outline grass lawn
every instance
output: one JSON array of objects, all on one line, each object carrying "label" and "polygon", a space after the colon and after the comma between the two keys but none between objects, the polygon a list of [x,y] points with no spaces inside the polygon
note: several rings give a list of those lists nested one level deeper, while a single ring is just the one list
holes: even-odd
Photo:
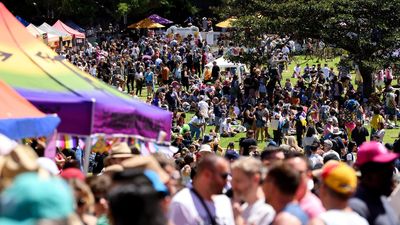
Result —
[{"label": "grass lawn", "polygon": [[[283,80],[290,78],[293,85],[297,81],[296,78],[292,78],[292,74],[295,67],[298,62],[303,69],[307,62],[310,66],[320,63],[322,68],[326,62],[329,67],[333,67],[336,68],[338,63],[341,58],[337,57],[331,60],[324,60],[317,62],[317,57],[314,56],[313,59],[305,59],[305,56],[297,56],[292,59],[292,63],[288,65],[288,69],[284,71],[282,76]],[[229,142],[235,142],[235,149],[239,149],[239,138],[245,137],[245,133],[238,133],[235,137],[231,137],[227,138],[221,137],[220,144],[222,148],[226,148]],[[386,133],[384,137],[384,143],[393,143],[398,136],[400,129],[386,129]],[[139,98],[144,101],[146,100],[147,92],[145,86],[142,92],[142,96]],[[189,122],[193,115],[191,112],[186,114],[186,122]],[[261,141],[257,143],[261,150],[265,147],[266,143]],[[208,134],[210,130],[215,128],[215,126],[207,126],[206,130],[206,134]],[[272,137],[272,130],[268,130],[271,137]],[[367,127],[370,130],[369,124]],[[354,79],[352,81],[354,86]],[[353,74],[353,79],[354,77],[354,72]],[[337,71],[336,72],[337,75]]]}]

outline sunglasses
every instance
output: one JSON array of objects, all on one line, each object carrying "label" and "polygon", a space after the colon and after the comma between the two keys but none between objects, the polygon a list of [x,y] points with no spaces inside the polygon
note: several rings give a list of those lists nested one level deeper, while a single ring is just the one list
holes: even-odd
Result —
[{"label": "sunglasses", "polygon": [[225,180],[226,179],[227,179],[230,174],[231,173],[223,173],[219,174],[220,177]]}]

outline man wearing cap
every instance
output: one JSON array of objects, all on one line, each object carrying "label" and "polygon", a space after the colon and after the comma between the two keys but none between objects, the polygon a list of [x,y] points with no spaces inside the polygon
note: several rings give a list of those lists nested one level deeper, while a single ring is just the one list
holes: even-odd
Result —
[{"label": "man wearing cap", "polygon": [[236,161],[231,165],[232,171],[232,180],[231,182],[235,200],[244,202],[244,204],[239,205],[239,202],[234,202],[235,221],[237,225],[244,224],[252,224],[257,225],[270,224],[274,218],[275,212],[271,206],[265,203],[264,195],[260,186],[260,184],[262,173],[262,162],[252,157],[242,157]]},{"label": "man wearing cap", "polygon": [[374,225],[396,225],[400,224],[398,215],[389,204],[387,198],[391,193],[393,189],[393,175],[394,167],[393,163],[400,155],[396,153],[390,153],[381,143],[372,141],[370,142],[366,142],[361,145],[357,154],[357,159],[355,165],[360,170],[361,174],[360,182],[354,197],[350,200],[349,204],[352,209],[368,220],[369,224]]},{"label": "man wearing cap", "polygon": [[344,225],[368,225],[367,221],[357,213],[352,211],[348,205],[348,201],[356,189],[357,183],[357,179],[355,171],[345,163],[336,161],[330,161],[322,168],[321,179],[322,183],[320,189],[320,198],[327,211],[321,214],[316,218],[310,221],[309,225],[333,225],[337,224]]},{"label": "man wearing cap", "polygon": [[170,207],[170,213],[169,217],[175,225],[187,225],[210,224],[218,224],[233,225],[234,223],[233,213],[230,201],[228,197],[222,194],[223,189],[227,182],[227,178],[229,174],[229,163],[224,159],[213,154],[202,157],[196,168],[196,173],[193,179],[193,188],[184,188],[173,197]]}]

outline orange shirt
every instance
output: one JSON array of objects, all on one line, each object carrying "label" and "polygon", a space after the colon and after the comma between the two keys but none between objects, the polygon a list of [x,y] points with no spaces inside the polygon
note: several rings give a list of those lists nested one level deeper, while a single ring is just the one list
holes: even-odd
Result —
[{"label": "orange shirt", "polygon": [[162,69],[161,73],[162,79],[162,80],[167,81],[169,79],[169,75],[170,71],[168,67],[166,66],[165,65]]}]

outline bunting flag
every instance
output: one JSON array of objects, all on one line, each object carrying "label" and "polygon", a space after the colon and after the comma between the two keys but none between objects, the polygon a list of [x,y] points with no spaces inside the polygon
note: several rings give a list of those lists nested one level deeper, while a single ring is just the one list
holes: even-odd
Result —
[{"label": "bunting flag", "polygon": [[78,147],[84,148],[84,141],[77,137],[72,137],[74,136],[63,134],[59,134],[56,143],[56,147],[63,149],[70,149],[80,146]]}]

